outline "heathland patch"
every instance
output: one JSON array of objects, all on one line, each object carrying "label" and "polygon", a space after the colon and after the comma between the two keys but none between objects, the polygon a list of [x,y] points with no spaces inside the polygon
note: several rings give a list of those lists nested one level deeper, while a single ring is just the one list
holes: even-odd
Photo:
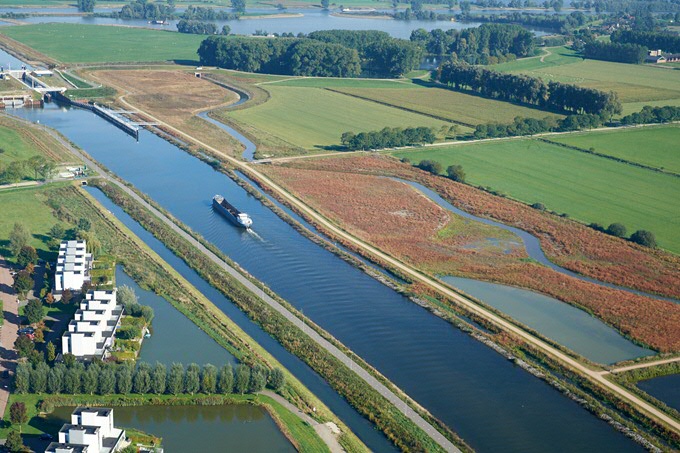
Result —
[{"label": "heathland patch", "polygon": [[560,135],[548,138],[551,141],[588,150],[593,148],[595,152],[608,155],[613,157],[680,174],[680,149],[677,145],[680,141],[680,127],[676,125],[669,125],[658,127],[650,127],[621,130],[602,131]]},{"label": "heathland patch", "polygon": [[59,23],[47,23],[15,27],[3,27],[2,33],[40,52],[65,63],[128,62],[141,62],[175,60],[198,61],[196,51],[203,37],[199,35],[176,33],[138,28]]},{"label": "heathland patch", "polygon": [[[556,262],[589,275],[628,284],[641,282],[649,288],[666,288],[669,283],[677,290],[677,257],[663,252],[647,250],[595,231],[572,221],[454,182],[449,179],[432,175],[385,157],[353,157],[297,160],[262,169],[293,193],[358,237],[421,269],[437,274],[453,274],[535,290],[585,309],[640,341],[666,351],[680,348],[680,337],[672,332],[680,317],[680,309],[676,304],[605,287],[568,276],[528,259],[522,245],[513,234],[461,218],[441,208],[406,185],[379,176],[396,176],[417,181],[435,190],[451,202],[476,215],[492,216],[506,223],[524,229],[541,238],[543,250]],[[642,262],[654,269],[639,271]]]},{"label": "heathland patch", "polygon": [[256,129],[255,140],[258,134],[273,135],[290,144],[305,149],[322,148],[339,145],[341,134],[348,131],[357,132],[366,132],[387,127],[415,127],[422,126],[439,128],[450,124],[430,117],[331,92],[327,90],[312,88],[266,86],[272,97],[263,104],[251,108],[225,113],[226,118],[234,120],[236,124],[243,123]]},{"label": "heathland patch", "polygon": [[400,157],[407,157],[415,163],[425,159],[439,161],[445,168],[450,165],[462,165],[467,175],[467,181],[472,184],[488,187],[530,204],[543,203],[548,209],[568,215],[586,223],[594,222],[607,225],[616,222],[625,224],[631,233],[639,228],[651,231],[656,235],[660,247],[680,254],[680,220],[677,215],[677,201],[680,197],[680,178],[660,173],[531,139],[524,139],[446,147],[413,152],[396,153]]}]

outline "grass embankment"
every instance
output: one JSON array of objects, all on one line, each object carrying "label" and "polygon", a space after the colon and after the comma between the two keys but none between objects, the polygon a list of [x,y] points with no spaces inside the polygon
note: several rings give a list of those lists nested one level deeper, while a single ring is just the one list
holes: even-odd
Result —
[{"label": "grass embankment", "polygon": [[[440,447],[424,432],[403,415],[400,411],[369,386],[351,370],[312,340],[299,329],[247,290],[238,282],[145,209],[135,203],[124,193],[110,184],[99,185],[114,202],[122,207],[137,221],[156,236],[177,255],[181,257],[208,282],[227,296],[255,322],[276,339],[287,349],[302,359],[326,380],[360,412],[377,425],[397,446],[406,451],[442,451]],[[429,416],[430,422],[439,426],[450,438],[466,448],[462,441],[437,421]],[[228,263],[229,259],[217,250],[212,250]]]},{"label": "grass embankment", "polygon": [[674,173],[680,174],[680,152],[678,152],[678,144],[680,140],[680,126],[676,125],[658,126],[624,130],[587,132],[583,133],[562,135],[547,137],[550,141],[580,148],[587,151],[593,148],[594,152],[631,162]]},{"label": "grass embankment", "polygon": [[529,204],[541,202],[547,209],[566,214],[587,224],[593,222],[608,225],[615,222],[623,223],[628,229],[629,234],[639,229],[649,230],[655,234],[659,246],[675,253],[680,253],[680,219],[677,215],[677,201],[680,197],[680,178],[619,162],[531,139],[522,139],[395,153],[396,157],[407,157],[415,163],[428,158],[439,162],[445,167],[458,164],[464,167],[468,183],[493,189]]},{"label": "grass embankment", "polygon": [[[82,217],[89,218],[104,250],[117,257],[126,270],[143,288],[152,289],[163,297],[205,331],[216,341],[241,361],[248,363],[262,363],[283,368],[277,361],[256,343],[199,292],[112,216],[104,213],[86,193],[72,186],[48,189],[48,205],[54,210],[59,218],[73,221]],[[289,384],[283,393],[306,412],[311,413],[311,407],[317,407],[316,417],[322,420],[330,420],[341,426],[343,433],[342,438],[350,451],[364,451],[364,447],[334,415],[290,374],[286,371]],[[318,439],[317,447],[309,446],[311,452],[320,445]]]},{"label": "grass embankment", "polygon": [[[136,406],[215,406],[241,404],[254,405],[264,408],[274,420],[287,438],[292,441],[296,448],[301,451],[329,451],[310,426],[279,403],[266,395],[252,394],[241,395],[237,394],[225,395],[162,395],[148,394],[140,395],[136,394],[103,396],[97,395],[87,395],[13,394],[10,398],[11,402],[23,402],[27,407],[28,422],[22,426],[22,434],[27,435],[39,435],[45,432],[53,434],[57,432],[62,425],[52,423],[44,416],[57,407],[82,405],[93,406],[127,407]],[[5,438],[10,428],[0,428],[0,437]],[[5,420],[9,419],[9,403],[6,408]]]},{"label": "grass embankment", "polygon": [[450,123],[422,115],[413,113],[317,88],[286,87],[264,85],[271,95],[271,99],[264,104],[247,109],[226,113],[235,123],[252,127],[265,136],[272,135],[294,146],[308,150],[319,150],[339,145],[341,133],[349,131],[357,132],[378,130],[387,127],[407,127],[426,126],[438,129],[445,125],[450,126]]},{"label": "grass embankment", "polygon": [[[0,115],[0,164],[8,164],[13,161],[22,160],[26,160],[37,155],[41,155],[50,161],[59,164],[69,162],[74,162],[74,158],[59,142],[39,128],[18,120],[6,115]],[[32,171],[26,171],[25,177],[35,176]]]},{"label": "grass embankment", "polygon": [[538,58],[523,59],[513,62],[493,66],[494,70],[505,72],[524,73],[547,80],[554,80],[617,93],[624,107],[624,115],[640,110],[644,105],[680,105],[680,79],[674,71],[647,65],[624,64],[597,60],[586,60],[578,56],[572,51],[564,47],[547,49],[554,54],[544,58],[543,62]]},{"label": "grass embankment", "polygon": [[171,60],[195,64],[198,60],[196,52],[204,36],[138,28],[60,23],[48,23],[14,27],[6,27],[1,30],[3,34],[59,61],[66,63],[153,62]]}]

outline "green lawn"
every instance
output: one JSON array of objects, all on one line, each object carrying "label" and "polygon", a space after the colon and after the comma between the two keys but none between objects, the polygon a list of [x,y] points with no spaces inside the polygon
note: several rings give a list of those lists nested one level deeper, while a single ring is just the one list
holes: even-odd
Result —
[{"label": "green lawn", "polygon": [[[0,190],[0,255],[9,257],[9,251],[7,250],[9,234],[12,230],[15,222],[23,223],[28,229],[32,235],[29,245],[35,247],[41,257],[51,259],[56,257],[55,253],[50,251],[46,242],[50,239],[47,235],[51,227],[57,223],[61,223],[52,213],[52,209],[45,204],[46,198],[45,191],[50,189],[40,188],[25,188],[27,189]],[[71,226],[62,223],[66,230]]]},{"label": "green lawn", "polygon": [[204,36],[134,28],[60,23],[49,23],[14,27],[2,27],[2,33],[33,48],[38,51],[65,63],[126,62],[141,62],[175,60],[197,61],[198,57],[196,52]]},{"label": "green lawn", "polygon": [[247,109],[225,113],[229,118],[253,127],[262,134],[271,134],[291,144],[307,149],[320,148],[340,144],[340,137],[343,132],[350,131],[356,132],[378,130],[387,126],[394,127],[423,126],[439,128],[447,123],[421,115],[412,113],[316,88],[284,87],[273,85],[264,85],[271,94],[271,98],[263,104]]},{"label": "green lawn", "polygon": [[594,148],[596,152],[657,168],[665,169],[672,172],[680,173],[680,128],[677,124],[668,126],[652,127],[637,129],[619,130],[562,135],[549,138],[552,141],[586,149]]},{"label": "green lawn", "polygon": [[32,143],[28,143],[18,132],[11,128],[3,126],[0,126],[0,167],[5,166],[14,161],[19,160],[25,160],[40,154],[39,152]]},{"label": "green lawn", "polygon": [[517,116],[542,119],[549,116],[554,117],[559,116],[549,112],[485,98],[434,87],[430,88],[420,87],[406,90],[389,87],[380,89],[352,88],[339,88],[338,91],[371,99],[376,101],[443,118],[456,122],[474,126],[478,124],[493,122],[510,123]]},{"label": "green lawn", "polygon": [[[546,57],[542,63],[539,58],[524,59],[490,67],[495,70],[506,72],[524,73],[544,79],[576,84],[607,91],[612,90],[616,92],[623,103],[644,103],[652,101],[671,101],[665,103],[675,105],[680,99],[680,72],[652,66],[628,64],[582,59],[566,48],[549,48],[553,55]],[[627,108],[626,113],[631,112]]]},{"label": "green lawn", "polygon": [[586,223],[595,222],[607,225],[614,222],[622,222],[631,233],[638,229],[646,229],[654,233],[660,246],[673,252],[680,253],[680,216],[678,210],[678,201],[680,197],[680,178],[645,169],[530,139],[524,139],[428,149],[421,151],[395,153],[399,157],[409,157],[414,164],[423,159],[431,159],[441,162],[445,169],[448,165],[459,164],[463,166],[470,184],[487,186],[528,203],[542,202],[550,210],[567,214]]}]

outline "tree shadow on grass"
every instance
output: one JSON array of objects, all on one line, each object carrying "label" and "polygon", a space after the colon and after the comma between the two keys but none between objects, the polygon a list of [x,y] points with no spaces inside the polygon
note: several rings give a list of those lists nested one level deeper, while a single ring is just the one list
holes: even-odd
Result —
[{"label": "tree shadow on grass", "polygon": [[200,66],[200,61],[194,60],[190,60],[178,59],[176,60],[172,60],[175,64],[179,65],[190,66]]}]

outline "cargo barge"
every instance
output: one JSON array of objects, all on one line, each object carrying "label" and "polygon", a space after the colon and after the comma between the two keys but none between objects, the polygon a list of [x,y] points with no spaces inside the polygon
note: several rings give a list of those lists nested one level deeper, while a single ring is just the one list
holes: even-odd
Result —
[{"label": "cargo barge", "polygon": [[213,207],[219,212],[238,226],[246,229],[250,228],[252,224],[252,220],[248,214],[241,212],[229,203],[228,203],[224,197],[218,194],[213,197]]}]

